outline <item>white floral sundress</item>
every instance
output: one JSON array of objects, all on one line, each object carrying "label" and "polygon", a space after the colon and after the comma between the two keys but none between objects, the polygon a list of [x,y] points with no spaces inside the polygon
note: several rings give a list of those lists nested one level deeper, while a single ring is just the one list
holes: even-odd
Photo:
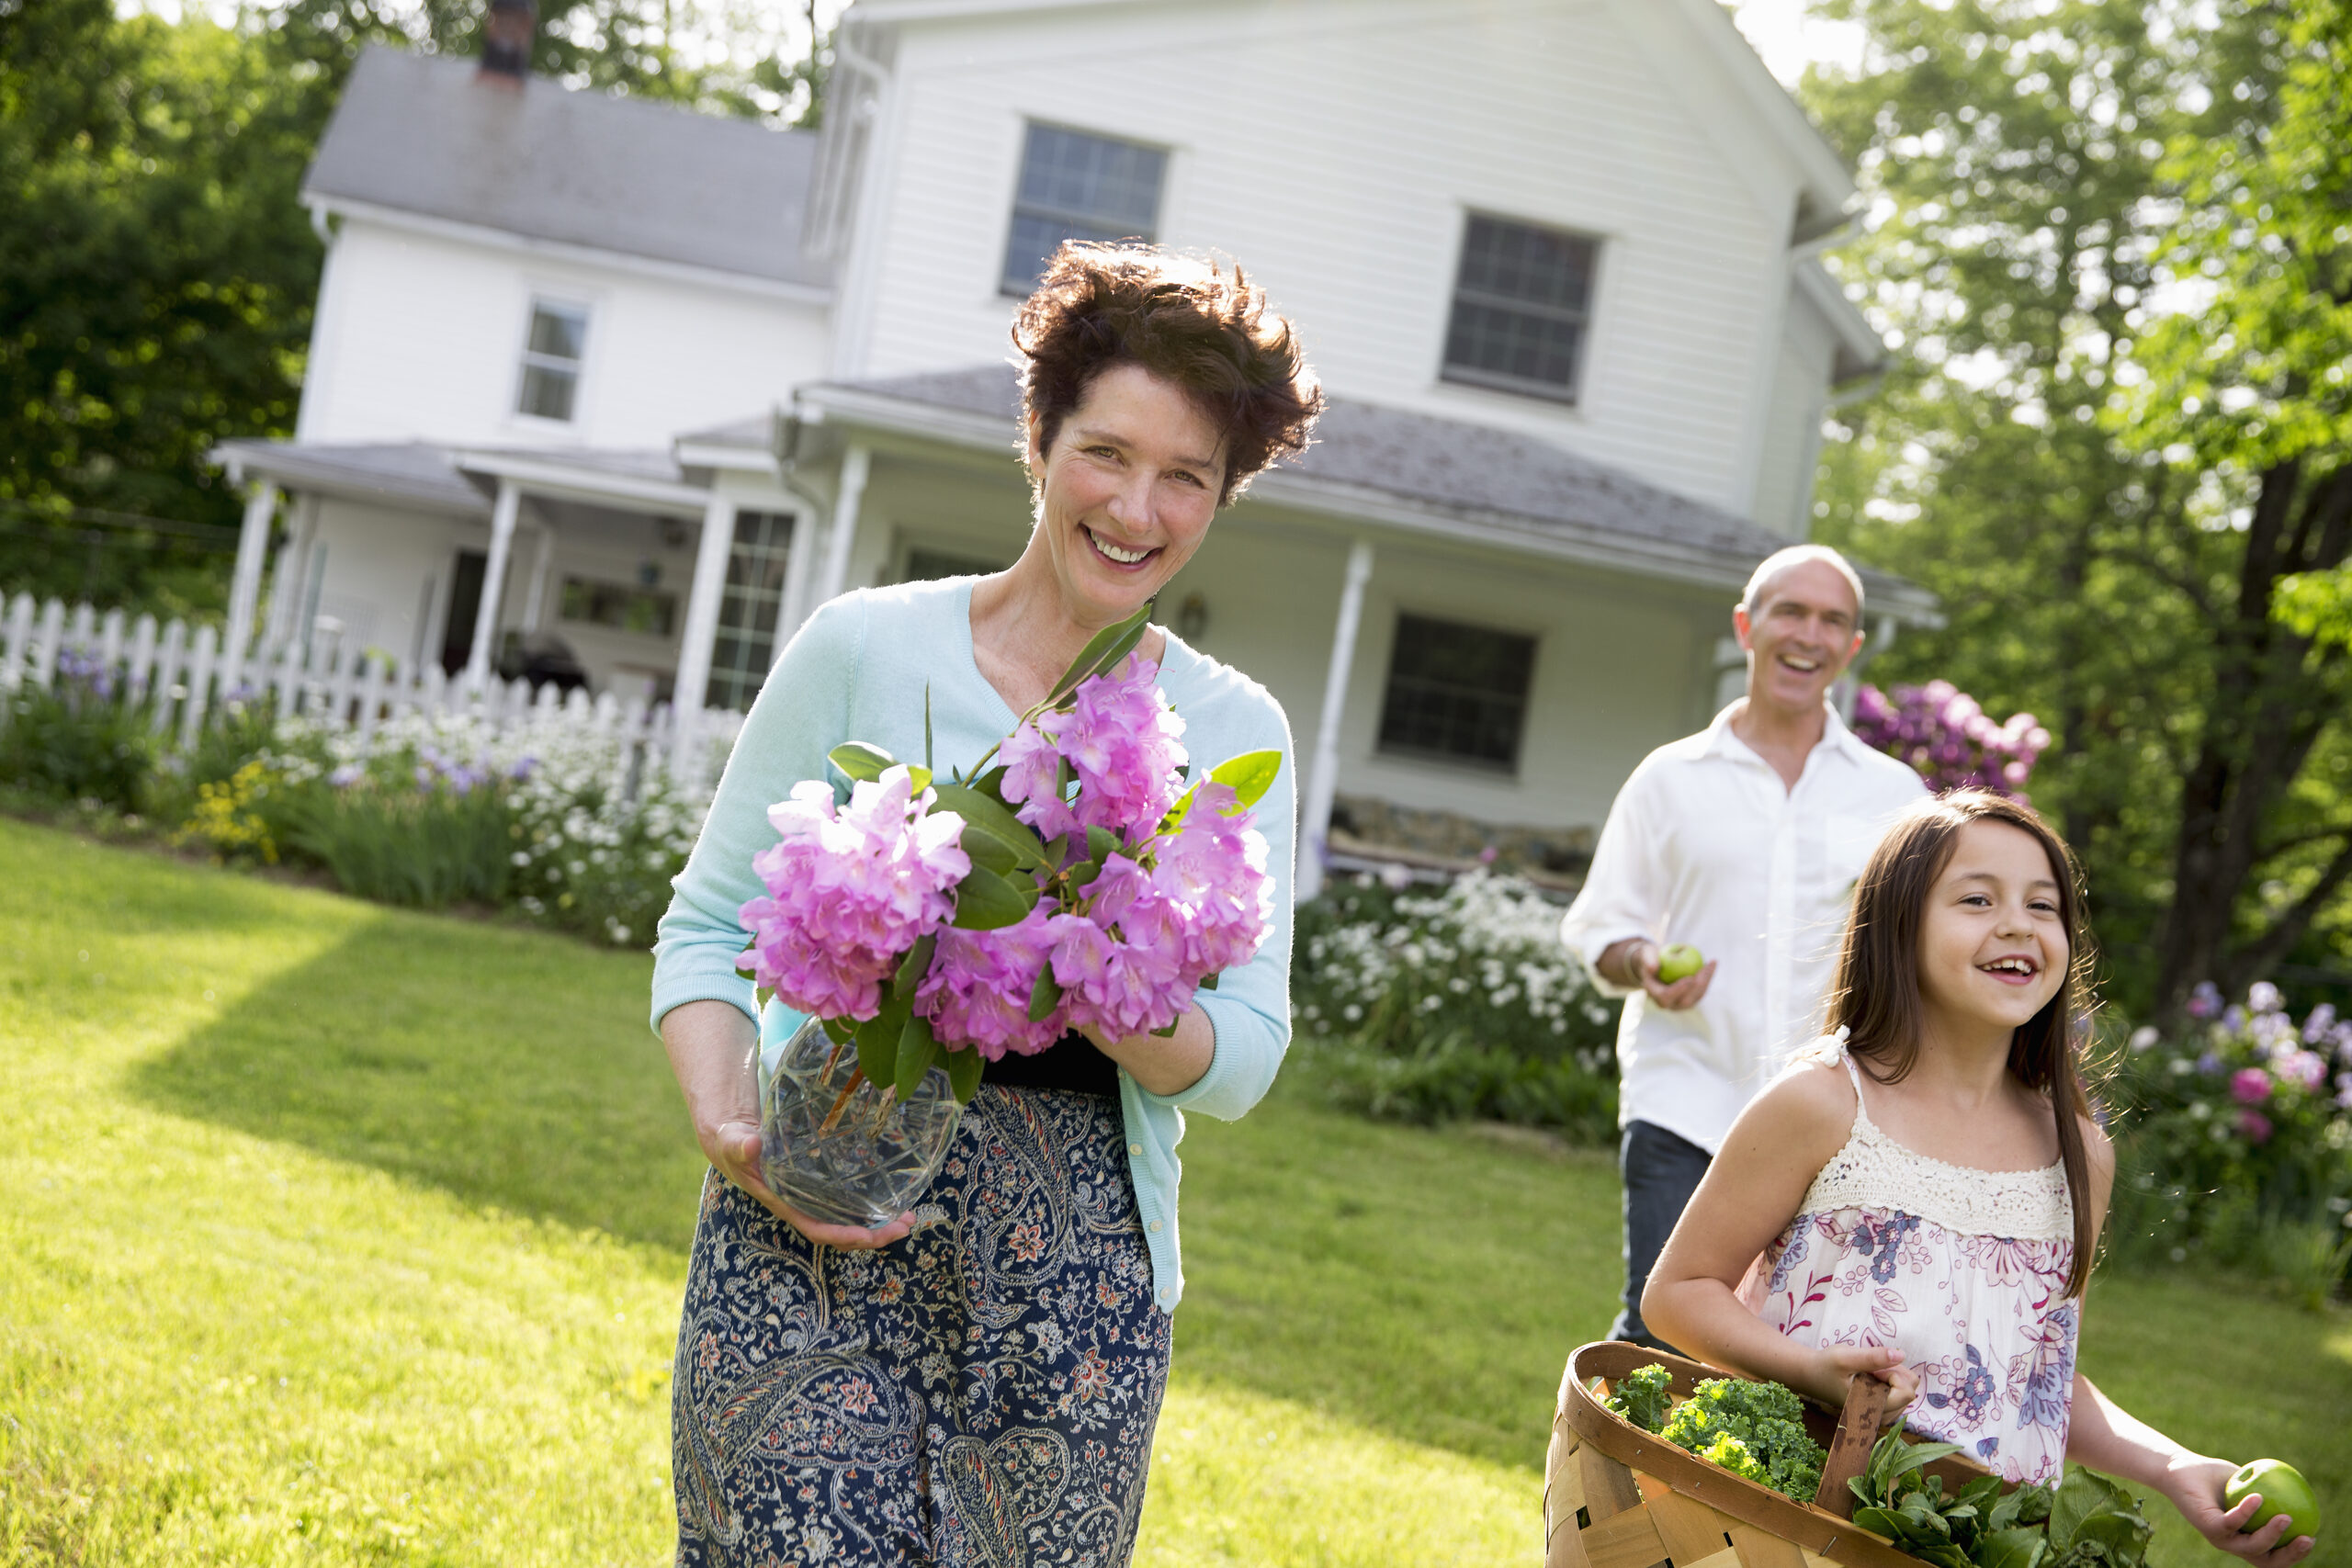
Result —
[{"label": "white floral sundress", "polygon": [[1760,1256],[1739,1292],[1742,1302],[1784,1336],[1815,1345],[1898,1346],[1921,1379],[1920,1395],[1904,1414],[1914,1431],[1962,1445],[1970,1455],[2008,1482],[2049,1482],[2061,1474],[2067,1439],[2080,1316],[2078,1303],[2064,1294],[2074,1252],[2070,1191],[2062,1163],[2030,1171],[1990,1171],[1941,1162],[1896,1144],[1868,1116],[1861,1077],[1839,1039],[1825,1039],[1820,1055],[1843,1063],[1855,1084],[1858,1104],[1849,1139],[1815,1177],[1788,1229]]}]

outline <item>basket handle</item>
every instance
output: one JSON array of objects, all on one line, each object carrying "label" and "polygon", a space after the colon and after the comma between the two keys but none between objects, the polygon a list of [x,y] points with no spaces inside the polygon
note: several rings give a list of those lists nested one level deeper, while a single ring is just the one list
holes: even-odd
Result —
[{"label": "basket handle", "polygon": [[1885,1382],[1867,1372],[1857,1372],[1849,1379],[1846,1399],[1823,1468],[1820,1483],[1814,1499],[1815,1506],[1844,1518],[1852,1518],[1858,1501],[1849,1483],[1867,1468],[1870,1453],[1877,1439],[1892,1386]]}]

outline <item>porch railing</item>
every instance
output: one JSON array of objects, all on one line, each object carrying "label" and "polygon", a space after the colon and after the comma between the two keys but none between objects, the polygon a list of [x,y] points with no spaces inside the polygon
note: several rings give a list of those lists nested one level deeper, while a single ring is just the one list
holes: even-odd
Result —
[{"label": "porch railing", "polygon": [[183,750],[193,747],[205,724],[232,703],[267,702],[275,713],[355,732],[364,746],[387,721],[408,714],[469,716],[499,731],[525,722],[555,722],[603,731],[638,758],[668,763],[683,787],[696,795],[713,781],[702,775],[740,730],[741,716],[729,709],[700,710],[683,734],[672,705],[562,690],[555,683],[490,678],[478,690],[430,660],[417,664],[354,649],[339,638],[313,638],[251,649],[225,646],[219,627],[107,610],[19,593],[8,604],[0,632],[0,696],[28,685],[49,691],[71,656],[103,672],[124,700],[148,708],[153,732]]}]

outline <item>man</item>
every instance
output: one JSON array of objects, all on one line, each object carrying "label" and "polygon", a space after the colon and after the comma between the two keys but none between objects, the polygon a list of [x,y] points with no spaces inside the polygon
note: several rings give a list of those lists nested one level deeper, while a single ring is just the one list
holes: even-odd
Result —
[{"label": "man", "polygon": [[[1842,556],[1818,546],[1778,551],[1757,569],[1732,619],[1748,664],[1747,691],[1703,731],[1651,752],[1624,784],[1601,830],[1587,882],[1563,921],[1563,941],[1584,958],[1604,993],[1627,997],[1618,1037],[1626,1292],[1611,1337],[1652,1345],[1638,1308],[1649,1270],[1735,1117],[1816,1027],[1851,886],[1888,822],[1927,790],[1916,772],[1857,740],[1827,703],[1829,690],[1861,647],[1862,582]],[[1697,972],[1667,983],[1659,977],[1661,949],[1689,943],[1706,958]]]}]

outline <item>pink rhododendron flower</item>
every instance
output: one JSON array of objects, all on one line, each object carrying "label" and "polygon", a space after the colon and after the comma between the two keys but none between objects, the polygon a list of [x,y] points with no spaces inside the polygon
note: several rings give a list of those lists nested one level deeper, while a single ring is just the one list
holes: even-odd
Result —
[{"label": "pink rhododendron flower", "polygon": [[2250,1066],[2237,1070],[2231,1077],[2231,1093],[2243,1105],[2258,1105],[2268,1099],[2272,1089],[2271,1076],[2261,1067]]},{"label": "pink rhododendron flower", "polygon": [[1075,812],[1081,824],[1106,828],[1132,845],[1150,834],[1182,792],[1178,770],[1188,759],[1180,739],[1183,727],[1156,683],[1157,669],[1132,653],[1112,675],[1090,677],[1075,690],[1072,710],[1044,715],[1041,723],[1061,756],[1070,762],[1080,783]]},{"label": "pink rhododendron flower", "polygon": [[946,928],[941,933],[932,964],[915,995],[914,1012],[930,1020],[939,1040],[975,1048],[989,1061],[998,1061],[1007,1053],[1032,1055],[1050,1047],[1068,1028],[1067,1007],[1058,1007],[1045,1020],[1033,1022],[1027,1013],[1030,995],[1055,943],[1050,926],[1057,906],[1043,899],[1023,921],[986,932]]},{"label": "pink rhododendron flower", "polygon": [[1007,769],[999,789],[1004,800],[1014,807],[1016,816],[1048,840],[1077,830],[1081,825],[1062,797],[1059,774],[1063,759],[1051,739],[1034,722],[1022,723],[1000,746],[997,758]]},{"label": "pink rhododendron flower", "polygon": [[753,938],[750,951],[738,962],[789,1007],[820,1017],[871,1018],[878,1009],[881,986],[913,942],[953,915],[951,890],[971,869],[958,840],[965,823],[956,812],[927,810],[933,795],[914,795],[910,771],[901,764],[887,771],[878,781],[857,783],[847,804],[837,807],[829,784],[805,780],[768,813],[783,841],[753,857],[753,866],[770,895],[745,902],[738,915]]}]

